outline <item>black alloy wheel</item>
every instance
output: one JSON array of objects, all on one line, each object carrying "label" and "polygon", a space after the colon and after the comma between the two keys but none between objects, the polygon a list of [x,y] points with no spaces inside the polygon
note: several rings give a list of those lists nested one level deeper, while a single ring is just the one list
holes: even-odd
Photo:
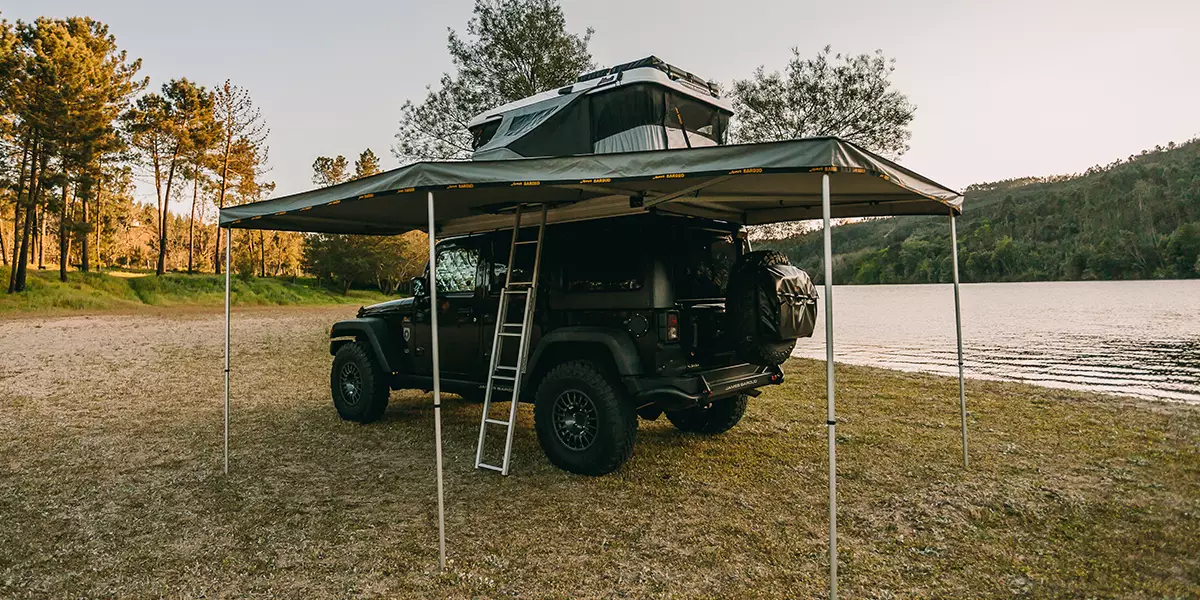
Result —
[{"label": "black alloy wheel", "polygon": [[342,366],[338,374],[338,384],[342,391],[342,397],[345,404],[350,407],[357,406],[361,399],[362,395],[362,376],[356,364],[352,362],[346,362]]},{"label": "black alloy wheel", "polygon": [[555,433],[559,441],[572,450],[579,451],[585,450],[595,442],[597,436],[599,423],[598,414],[595,404],[585,392],[575,389],[568,389],[559,394],[554,403],[553,416]]}]

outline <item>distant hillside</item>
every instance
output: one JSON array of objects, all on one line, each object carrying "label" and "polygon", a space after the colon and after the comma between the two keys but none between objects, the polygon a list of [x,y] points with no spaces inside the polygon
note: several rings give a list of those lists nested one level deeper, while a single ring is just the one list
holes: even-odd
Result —
[{"label": "distant hillside", "polygon": [[[1178,278],[1200,278],[1200,138],[1177,146],[1172,144],[1074,176],[1026,178],[970,186],[966,191],[965,213],[959,221],[960,266],[963,282]],[[833,228],[835,282],[842,283],[915,283],[951,281],[951,272],[948,217],[901,217],[871,220]],[[792,238],[757,242],[755,247],[772,247],[786,252],[794,262],[821,279],[822,235],[820,229]]]}]

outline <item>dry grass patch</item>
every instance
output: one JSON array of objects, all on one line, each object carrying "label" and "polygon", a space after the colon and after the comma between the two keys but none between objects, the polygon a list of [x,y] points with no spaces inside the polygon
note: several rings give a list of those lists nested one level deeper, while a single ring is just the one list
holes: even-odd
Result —
[{"label": "dry grass patch", "polygon": [[[727,434],[710,438],[676,433],[665,420],[641,423],[636,457],[618,473],[599,478],[573,476],[552,468],[539,452],[527,406],[516,434],[514,475],[506,478],[472,469],[479,405],[450,400],[444,413],[450,569],[436,570],[432,413],[427,395],[395,392],[384,421],[365,427],[339,421],[328,398],[327,326],[354,308],[264,309],[236,313],[232,475],[220,476],[222,319],[212,312],[1,321],[0,510],[0,597],[158,596],[363,597],[817,597],[825,586],[826,487],[823,366],[798,360],[787,365],[788,382],[753,401],[744,422]],[[993,382],[969,382],[973,469],[959,466],[957,387],[953,379],[839,365],[841,582],[846,597],[1192,597],[1200,595],[1200,417],[1198,409]]]}]

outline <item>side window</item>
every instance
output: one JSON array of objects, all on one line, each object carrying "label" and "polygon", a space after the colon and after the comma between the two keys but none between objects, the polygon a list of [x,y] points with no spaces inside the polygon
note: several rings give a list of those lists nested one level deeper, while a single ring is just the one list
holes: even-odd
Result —
[{"label": "side window", "polygon": [[479,261],[479,249],[456,242],[444,242],[437,246],[436,286],[439,293],[474,292],[476,285],[476,277]]},{"label": "side window", "polygon": [[573,239],[576,250],[564,264],[562,274],[564,291],[573,293],[592,292],[622,292],[639,290],[643,287],[646,250],[649,245],[640,228],[632,227],[625,223],[614,226],[585,229]]},{"label": "side window", "polygon": [[[493,237],[493,260],[490,286],[492,295],[496,295],[506,284],[509,278],[508,267],[509,254],[511,247],[511,234],[507,233]],[[517,245],[512,276],[513,281],[529,281],[532,277],[532,268],[535,256],[535,245]]]}]

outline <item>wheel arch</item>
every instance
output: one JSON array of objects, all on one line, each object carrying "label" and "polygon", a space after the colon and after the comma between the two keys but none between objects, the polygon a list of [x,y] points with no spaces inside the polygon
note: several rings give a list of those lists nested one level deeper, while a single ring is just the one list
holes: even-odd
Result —
[{"label": "wheel arch", "polygon": [[346,320],[335,323],[330,330],[330,354],[335,355],[340,347],[353,339],[366,344],[371,350],[379,365],[387,375],[393,374],[399,362],[398,349],[388,335],[388,330],[386,322],[378,318],[367,317]]},{"label": "wheel arch", "polygon": [[627,332],[612,328],[581,326],[557,328],[541,338],[529,360],[527,372],[528,396],[523,393],[522,397],[532,400],[538,383],[553,367],[571,360],[591,360],[599,363],[618,377],[642,375],[643,369],[637,349]]}]

